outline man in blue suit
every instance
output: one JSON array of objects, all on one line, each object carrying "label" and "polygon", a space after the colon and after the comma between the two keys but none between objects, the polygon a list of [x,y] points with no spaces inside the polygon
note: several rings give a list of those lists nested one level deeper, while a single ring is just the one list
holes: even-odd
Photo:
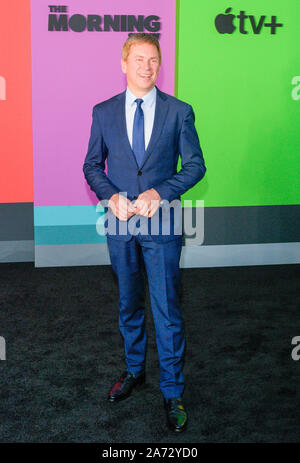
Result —
[{"label": "man in blue suit", "polygon": [[[107,222],[114,225],[107,228],[107,241],[112,267],[118,278],[119,290],[119,327],[124,340],[126,369],[109,391],[108,400],[114,402],[128,397],[133,389],[145,383],[145,361],[147,336],[145,328],[145,293],[144,278],[147,274],[160,366],[160,384],[168,425],[173,431],[180,432],[186,428],[187,414],[183,404],[184,379],[182,371],[185,346],[184,322],[179,303],[180,281],[179,263],[182,246],[182,237],[180,196],[203,178],[206,170],[203,157],[194,123],[194,113],[191,106],[159,90],[155,85],[161,67],[161,52],[158,40],[150,34],[138,33],[130,36],[123,45],[121,67],[127,78],[127,90],[94,106],[90,140],[83,168],[86,180],[99,199],[107,206]],[[181,155],[181,170],[177,172],[178,156]],[[105,171],[105,161],[107,161],[107,175]]]}]

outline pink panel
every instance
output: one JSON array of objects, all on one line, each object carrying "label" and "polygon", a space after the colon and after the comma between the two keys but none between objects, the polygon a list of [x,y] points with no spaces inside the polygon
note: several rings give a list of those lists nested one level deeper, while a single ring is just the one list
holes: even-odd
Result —
[{"label": "pink panel", "polygon": [[[86,184],[82,171],[82,167],[86,153],[90,132],[92,107],[96,104],[126,89],[126,79],[120,68],[121,48],[128,35],[128,31],[89,31],[85,28],[81,33],[70,29],[66,31],[48,31],[48,24],[50,9],[48,0],[31,0],[32,40],[33,121],[34,171],[34,206],[80,205],[97,204],[97,199]],[[75,14],[82,15],[81,20],[88,15],[111,15],[158,16],[160,24],[160,42],[162,50],[162,68],[157,84],[160,89],[174,95],[175,28],[176,0],[111,0],[106,2],[97,0],[69,0],[65,12],[56,12],[57,18],[61,14],[68,14],[68,19]]]}]

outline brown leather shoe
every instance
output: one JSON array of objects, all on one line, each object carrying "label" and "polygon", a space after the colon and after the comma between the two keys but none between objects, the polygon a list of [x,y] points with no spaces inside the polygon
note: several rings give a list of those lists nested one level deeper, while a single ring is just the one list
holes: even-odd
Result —
[{"label": "brown leather shoe", "polygon": [[175,432],[182,432],[186,428],[187,422],[187,414],[184,408],[183,402],[181,397],[175,398],[164,399],[164,405],[166,412],[167,424],[170,429]]},{"label": "brown leather shoe", "polygon": [[118,381],[112,387],[109,392],[108,399],[111,402],[115,402],[127,398],[131,393],[134,387],[138,389],[145,383],[145,372],[141,373],[137,378],[132,372],[124,371]]}]

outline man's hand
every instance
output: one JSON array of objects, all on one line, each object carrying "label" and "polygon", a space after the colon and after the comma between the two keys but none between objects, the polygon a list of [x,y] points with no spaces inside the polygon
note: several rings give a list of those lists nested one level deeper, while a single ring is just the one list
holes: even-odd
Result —
[{"label": "man's hand", "polygon": [[159,207],[161,200],[161,198],[159,194],[155,189],[151,188],[152,189],[147,190],[139,195],[133,206],[136,208],[135,213],[146,217],[151,218],[155,213]]},{"label": "man's hand", "polygon": [[116,193],[111,196],[111,197],[108,204],[111,208],[114,214],[119,220],[124,221],[128,220],[131,217],[136,213],[135,210],[134,206],[129,199],[120,194]]}]

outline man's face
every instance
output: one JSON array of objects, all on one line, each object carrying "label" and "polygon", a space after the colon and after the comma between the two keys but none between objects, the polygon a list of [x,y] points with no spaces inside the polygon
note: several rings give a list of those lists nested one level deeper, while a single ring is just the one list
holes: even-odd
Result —
[{"label": "man's face", "polygon": [[159,73],[160,68],[158,51],[155,45],[148,43],[143,43],[139,44],[135,44],[131,45],[129,54],[126,60],[121,60],[122,72],[127,75],[127,81],[129,89],[137,96],[140,97],[149,92],[154,86]]}]

